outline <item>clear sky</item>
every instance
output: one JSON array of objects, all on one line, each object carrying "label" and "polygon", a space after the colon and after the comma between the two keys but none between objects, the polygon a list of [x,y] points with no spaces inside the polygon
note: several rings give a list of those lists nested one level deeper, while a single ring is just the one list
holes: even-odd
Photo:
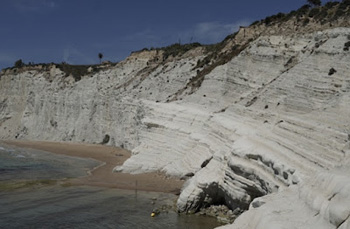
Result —
[{"label": "clear sky", "polygon": [[72,64],[93,64],[99,62],[98,53],[103,53],[105,59],[113,62],[122,60],[132,52],[144,48],[166,46],[178,42],[184,43],[195,42],[206,44],[219,42],[228,35],[236,31],[240,25],[248,25],[252,22],[280,12],[288,12],[306,4],[306,0],[245,0],[241,1],[229,0],[91,0],[0,0],[0,69],[12,66],[16,60],[21,59],[26,63],[30,62],[39,63],[55,62],[59,63],[63,61]]}]

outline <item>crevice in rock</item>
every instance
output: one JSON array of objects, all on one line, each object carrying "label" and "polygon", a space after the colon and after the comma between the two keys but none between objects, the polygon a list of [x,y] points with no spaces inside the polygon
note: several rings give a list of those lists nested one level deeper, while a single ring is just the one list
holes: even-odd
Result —
[{"label": "crevice in rock", "polygon": [[[255,181],[254,185],[246,183],[241,182],[243,181],[239,181],[237,182],[241,183],[241,187],[246,193],[248,195],[252,198],[249,198],[252,200],[258,197],[260,197],[272,192],[273,188],[274,187],[270,187],[270,184],[256,174],[247,172],[243,168],[239,166],[231,165],[230,167],[236,176],[239,176],[251,181]],[[231,177],[231,179],[236,181],[237,180],[235,177]],[[249,206],[250,202],[245,205]],[[259,187],[257,185],[258,183]]]},{"label": "crevice in rock", "polygon": [[107,134],[106,133],[101,143],[102,144],[107,144],[110,140],[110,136]]},{"label": "crevice in rock", "polygon": [[328,201],[330,201],[339,193],[334,193],[333,195],[328,198]]},{"label": "crevice in rock", "polygon": [[[239,214],[248,209],[252,201],[257,198],[271,193],[276,189],[275,184],[271,184],[260,177],[256,174],[244,170],[244,168],[238,166],[234,166],[230,165],[231,171],[225,174],[226,179],[224,180],[222,185],[218,183],[214,182],[209,184],[205,186],[197,196],[196,201],[190,201],[183,211],[189,213],[194,213],[200,211],[204,211],[200,209],[206,209],[212,206],[220,206],[224,205],[234,212],[239,212]],[[227,190],[231,188],[236,191],[234,193]],[[240,194],[235,194],[236,192]]]},{"label": "crevice in rock", "polygon": [[0,102],[0,113],[4,112],[8,105],[7,103],[9,102],[7,100],[9,99],[6,98],[1,101]]},{"label": "crevice in rock", "polygon": [[258,97],[256,96],[254,97],[249,101],[246,103],[245,107],[249,107],[255,103],[257,101]]},{"label": "crevice in rock", "polygon": [[337,227],[337,229],[341,227],[346,221],[350,219],[350,215],[348,215],[346,219],[340,223]]},{"label": "crevice in rock", "polygon": [[202,162],[204,163],[201,164],[201,168],[203,168],[207,166],[210,161],[211,161],[213,157],[211,157],[209,158]]},{"label": "crevice in rock", "polygon": [[[230,201],[224,191],[219,187],[218,183],[212,183],[202,190],[202,192],[199,197],[200,199],[199,204],[194,210],[193,208],[194,212],[198,211],[202,208],[207,208],[213,205],[224,205],[231,209],[232,211],[232,204],[229,204]],[[190,207],[187,211],[187,213],[191,211]]]}]

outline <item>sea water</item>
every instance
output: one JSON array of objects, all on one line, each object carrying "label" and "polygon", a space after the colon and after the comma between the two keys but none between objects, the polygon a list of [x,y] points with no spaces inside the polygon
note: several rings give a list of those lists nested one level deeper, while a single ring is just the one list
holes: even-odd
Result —
[{"label": "sea water", "polygon": [[23,148],[0,145],[0,181],[27,180],[54,179],[70,178],[74,177],[85,176],[89,170],[101,164],[101,162],[95,160],[75,157],[70,157],[51,153],[43,151]]},{"label": "sea water", "polygon": [[[122,228],[213,228],[220,225],[214,218],[191,215],[180,215],[170,207],[175,205],[176,195],[163,193],[132,191],[95,187],[81,186],[50,185],[46,186],[35,185],[17,189],[1,189],[1,184],[11,182],[21,182],[46,179],[60,179],[70,177],[86,176],[86,172],[99,164],[97,161],[59,155],[37,150],[0,146],[0,228]],[[155,217],[151,217],[151,213],[154,208],[161,209],[161,213]]]}]

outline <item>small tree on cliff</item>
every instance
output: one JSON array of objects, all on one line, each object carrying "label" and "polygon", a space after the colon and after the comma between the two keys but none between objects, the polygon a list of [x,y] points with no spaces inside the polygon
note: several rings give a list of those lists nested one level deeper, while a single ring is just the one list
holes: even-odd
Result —
[{"label": "small tree on cliff", "polygon": [[321,6],[322,3],[321,0],[307,0],[307,1],[310,5],[317,6]]},{"label": "small tree on cliff", "polygon": [[24,64],[22,60],[23,59],[20,59],[16,61],[14,65],[15,68],[20,68],[24,66]]},{"label": "small tree on cliff", "polygon": [[101,53],[99,53],[98,56],[100,60],[100,64],[101,64],[103,56],[103,54]]}]

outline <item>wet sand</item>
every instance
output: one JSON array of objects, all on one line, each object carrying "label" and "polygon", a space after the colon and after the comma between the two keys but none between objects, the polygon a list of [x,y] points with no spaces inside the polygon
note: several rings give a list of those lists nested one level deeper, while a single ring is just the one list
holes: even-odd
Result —
[{"label": "wet sand", "polygon": [[82,185],[106,187],[133,190],[164,192],[178,194],[184,182],[176,178],[170,178],[161,173],[134,174],[122,173],[113,173],[112,171],[115,166],[123,164],[123,162],[131,156],[131,152],[124,149],[108,146],[81,143],[59,142],[35,141],[1,141],[6,144],[21,147],[41,150],[63,155],[85,158],[91,158],[102,162],[103,164],[91,171],[89,175],[80,178],[70,179],[66,182],[72,185]]}]

